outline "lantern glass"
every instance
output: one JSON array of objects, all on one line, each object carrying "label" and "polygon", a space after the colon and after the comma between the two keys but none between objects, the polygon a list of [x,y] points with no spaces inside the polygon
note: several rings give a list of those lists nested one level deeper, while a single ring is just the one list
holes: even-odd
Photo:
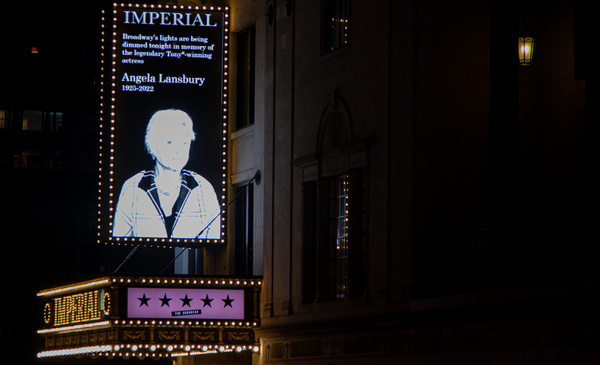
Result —
[{"label": "lantern glass", "polygon": [[519,39],[519,61],[521,65],[529,65],[531,64],[534,47],[534,38],[530,36],[520,36]]}]

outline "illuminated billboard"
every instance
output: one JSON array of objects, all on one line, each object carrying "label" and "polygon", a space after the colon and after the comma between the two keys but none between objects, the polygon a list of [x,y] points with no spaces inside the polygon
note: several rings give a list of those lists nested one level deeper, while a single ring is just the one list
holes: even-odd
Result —
[{"label": "illuminated billboard", "polygon": [[224,241],[225,215],[219,214],[225,204],[227,173],[227,143],[228,8],[125,4],[114,4],[111,12],[104,14],[103,37],[103,80],[102,91],[100,193],[100,242],[171,247],[195,246]]},{"label": "illuminated billboard", "polygon": [[44,348],[38,354],[38,358],[46,358],[70,356],[84,356],[114,358],[149,358],[174,360],[180,356],[188,356],[235,352],[260,352],[259,340],[253,331],[260,326],[259,312],[262,278],[226,278],[104,276],[88,280],[42,290],[36,294],[42,301],[38,315],[43,316],[43,322],[36,333],[44,337]]},{"label": "illuminated billboard", "polygon": [[244,290],[204,289],[158,288],[134,288],[128,288],[127,297],[127,318],[149,318],[172,319],[179,317],[183,319],[227,319],[244,320]]}]

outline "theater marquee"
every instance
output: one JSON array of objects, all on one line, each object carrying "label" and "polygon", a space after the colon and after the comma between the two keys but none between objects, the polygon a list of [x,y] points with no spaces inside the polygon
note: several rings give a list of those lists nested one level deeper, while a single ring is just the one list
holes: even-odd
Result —
[{"label": "theater marquee", "polygon": [[[225,203],[227,174],[227,150],[229,13],[226,7],[198,7],[166,5],[114,4],[112,10],[103,14],[103,63],[101,123],[99,243],[169,247],[197,247],[212,243],[225,243],[225,215],[218,215]],[[179,171],[181,184],[164,183],[161,187],[160,177],[163,171]],[[171,144],[186,138],[185,152],[175,151]],[[192,128],[183,132],[172,132],[185,123]]]},{"label": "theater marquee", "polygon": [[38,354],[39,358],[71,355],[78,356],[106,357],[167,358],[203,354],[229,352],[259,352],[260,348],[253,330],[259,326],[258,305],[261,279],[254,279],[167,277],[105,277],[41,291],[37,294],[44,302],[43,310],[44,326],[37,332],[45,337],[45,349]]}]

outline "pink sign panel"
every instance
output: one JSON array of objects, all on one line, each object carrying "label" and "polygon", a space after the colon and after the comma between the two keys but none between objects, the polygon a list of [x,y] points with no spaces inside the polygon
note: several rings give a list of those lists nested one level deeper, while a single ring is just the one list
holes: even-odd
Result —
[{"label": "pink sign panel", "polygon": [[148,318],[181,320],[196,319],[234,319],[239,320],[244,319],[244,291],[231,289],[196,289],[174,288],[127,288],[127,318]]}]

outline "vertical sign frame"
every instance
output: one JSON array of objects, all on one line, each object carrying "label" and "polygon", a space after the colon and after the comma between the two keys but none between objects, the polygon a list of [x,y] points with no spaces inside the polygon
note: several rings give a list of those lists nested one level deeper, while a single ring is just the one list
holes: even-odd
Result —
[{"label": "vertical sign frame", "polygon": [[[113,245],[140,245],[152,247],[197,247],[225,243],[226,215],[220,213],[226,204],[228,96],[229,7],[199,7],[168,5],[122,4],[114,3],[110,13],[104,11],[102,30],[102,66],[100,144],[100,162],[98,242]],[[180,120],[187,120],[193,123],[193,133],[184,134],[194,138],[190,143],[188,159],[180,173],[182,183],[169,218],[161,194],[165,194],[154,180],[159,174],[159,165],[164,167],[165,147],[151,147],[160,143],[172,143],[166,139],[180,136]],[[150,120],[159,120],[159,114],[166,124],[150,138]]]}]

